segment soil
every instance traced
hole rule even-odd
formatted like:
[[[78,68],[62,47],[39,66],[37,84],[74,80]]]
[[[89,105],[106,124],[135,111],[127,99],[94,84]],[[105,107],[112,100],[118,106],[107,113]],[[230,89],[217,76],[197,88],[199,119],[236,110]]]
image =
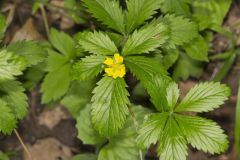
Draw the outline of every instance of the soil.
[[[29,99],[29,112],[27,117],[19,123],[17,130],[29,149],[33,157],[37,157],[36,160],[69,160],[74,154],[85,152],[94,152],[94,147],[83,145],[81,141],[77,139],[77,132],[75,128],[75,121],[63,106],[59,106],[51,107],[40,105],[40,98],[39,87],[36,87],[33,91],[28,93]],[[46,39],[46,35],[43,24],[43,20],[41,14],[31,15],[31,5],[25,1],[21,0],[8,0],[2,2],[1,9],[8,17],[9,25],[4,41],[6,44],[20,40],[26,39],[29,40],[41,40]],[[230,145],[229,150],[222,154],[213,156],[193,149],[194,148],[189,149],[188,160],[237,160],[234,148],[234,137],[235,111],[238,83],[240,75],[238,60],[224,80],[225,83],[231,86],[232,90],[232,95],[229,101],[219,109],[202,115],[203,116],[214,120],[223,127],[229,137]],[[47,9],[49,25],[70,33],[70,34],[84,27],[82,26],[76,25],[61,11],[54,9]],[[9,136],[0,135],[0,150],[7,151],[13,151],[13,155],[12,160],[29,160],[27,154],[23,152],[23,149],[16,136],[13,134]],[[234,27],[231,25],[235,22],[240,20],[240,5],[237,1],[234,2],[228,15],[226,18],[224,25],[230,28],[236,35],[240,35],[240,26]],[[206,65],[204,73],[200,81],[210,80],[213,75],[217,72],[222,64],[222,61],[212,61]],[[221,52],[225,50],[229,43],[222,35],[216,34],[214,37],[214,52]],[[184,82],[180,82],[180,86],[184,93],[200,80],[191,79]],[[154,145],[149,151],[146,159],[151,160],[157,160],[154,147]],[[62,6],[62,0],[52,0],[51,3]]]

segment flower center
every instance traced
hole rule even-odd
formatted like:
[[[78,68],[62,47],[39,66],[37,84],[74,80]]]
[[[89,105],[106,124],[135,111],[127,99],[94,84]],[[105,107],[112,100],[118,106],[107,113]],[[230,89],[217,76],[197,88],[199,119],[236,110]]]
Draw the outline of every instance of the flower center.
[[[105,73],[109,76],[113,77],[114,79],[119,78],[117,77],[123,78],[126,73],[125,65],[123,63],[123,58],[119,53],[115,53],[113,58],[111,58],[107,57],[104,62],[107,66],[105,69]]]

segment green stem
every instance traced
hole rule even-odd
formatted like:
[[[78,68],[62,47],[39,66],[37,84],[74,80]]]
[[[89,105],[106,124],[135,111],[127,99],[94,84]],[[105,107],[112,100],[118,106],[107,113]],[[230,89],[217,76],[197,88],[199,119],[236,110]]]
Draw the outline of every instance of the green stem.
[[[49,26],[47,18],[46,12],[44,8],[43,4],[40,4],[40,8],[42,15],[44,23],[45,30],[48,38],[49,38],[49,32],[50,34],[49,30]]]
[[[239,79],[238,94],[237,100],[236,111],[235,126],[235,143],[236,151],[239,158],[240,156],[240,81]]]

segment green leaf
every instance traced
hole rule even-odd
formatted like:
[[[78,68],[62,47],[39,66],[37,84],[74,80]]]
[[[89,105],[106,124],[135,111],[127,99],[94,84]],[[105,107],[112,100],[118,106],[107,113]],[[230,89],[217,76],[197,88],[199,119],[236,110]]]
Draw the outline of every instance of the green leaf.
[[[125,79],[120,78],[114,79],[111,77],[106,77],[108,76],[104,77],[97,83],[99,85],[93,90],[94,95],[92,98],[92,118],[94,126],[100,133],[102,135],[109,136],[113,136],[117,134],[119,130],[120,129],[121,129],[125,123],[127,114],[128,114],[128,109],[127,104],[129,104],[129,102],[128,98],[129,94],[127,90],[126,89],[127,86],[124,80]]]
[[[173,117],[169,117],[169,118],[164,129],[164,131],[162,134],[160,138],[160,143],[158,147],[158,154],[160,157],[160,159],[169,160],[186,160],[187,152],[187,142],[185,138],[182,134],[177,122]]]
[[[76,53],[75,53],[74,49],[75,51],[75,43],[74,41],[70,36],[63,32],[57,31],[56,29],[52,28],[50,32],[50,36],[49,39],[52,45],[60,52],[66,56],[70,59],[74,57]]]
[[[140,56],[134,56],[132,57],[125,57],[125,63],[126,65],[130,70],[140,81],[148,92],[150,94],[152,103],[154,104],[156,108],[160,111],[164,110],[167,105],[166,94],[166,87],[170,80],[170,79],[167,75],[167,73],[163,66],[155,59],[153,58],[148,58]],[[161,90],[161,92],[158,91]]]
[[[159,47],[164,43],[165,43],[168,38],[167,32],[167,29],[165,25],[161,23],[156,23],[154,20],[152,23],[137,31],[136,29],[133,34],[129,37],[122,51],[122,54],[125,55],[141,54],[145,53],[149,53],[150,51],[154,51],[155,49]]]
[[[175,111],[178,112],[188,112],[186,111],[195,112],[206,112],[211,111],[223,104],[226,99],[227,101],[229,94],[230,96],[230,88],[223,84],[210,82],[205,82],[207,83],[202,83],[194,86],[188,93],[177,107]]]
[[[26,58],[26,59],[30,65],[34,65],[38,64],[38,63],[43,61],[46,57],[47,56],[47,52],[39,42],[29,41],[21,41],[14,43],[7,46],[6,50],[13,53],[18,54]]]
[[[187,54],[188,55],[192,58],[196,60],[203,61],[208,61],[208,42],[206,42],[204,38],[200,35],[198,37],[193,40],[193,42],[191,42],[185,45],[184,48]]]
[[[77,62],[73,67],[73,76],[77,79],[82,80],[86,80],[91,79],[98,75],[104,69],[103,62],[105,58],[105,56],[97,55],[92,55],[81,59],[81,61]]]
[[[126,1],[127,5],[126,19],[127,19],[126,28],[128,33],[132,32],[135,29],[142,24],[147,20],[153,17],[151,16],[154,14],[155,14],[157,9],[159,9],[160,5],[160,1],[158,0],[128,0]]]
[[[193,16],[198,22],[200,25],[200,30],[206,29],[212,25],[218,25],[220,26],[222,24],[225,17],[227,13],[228,12],[232,2],[232,0],[203,0],[205,1],[200,0],[196,0],[192,2]]]
[[[166,14],[167,13],[171,13],[179,15],[190,16],[191,13],[190,10],[188,3],[192,2],[189,0],[160,0],[161,2],[161,11]]]
[[[168,104],[169,107],[173,110],[175,106],[177,103],[179,96],[180,92],[178,88],[178,86],[175,82],[171,82],[167,88],[166,91],[167,91],[166,95]]]
[[[27,111],[28,102],[27,101],[27,97],[24,93],[25,89],[22,86],[20,82],[16,81],[4,81],[0,83],[0,86],[1,100],[5,101],[7,104],[7,106],[11,108],[11,113],[13,113],[16,119],[21,119],[26,115]]]
[[[5,134],[11,134],[12,130],[16,127],[16,121],[15,116],[12,112],[10,108],[5,101],[4,101],[0,99],[0,113],[1,111],[0,118],[0,131]]]
[[[6,24],[7,26],[5,17],[1,14],[0,15],[0,41],[1,43],[3,36],[4,38],[4,33],[6,29]]]
[[[48,72],[52,72],[57,70],[63,66],[67,64],[69,64],[69,59],[64,55],[58,53],[54,51],[49,49],[48,51],[48,55],[49,55],[46,61],[47,61],[47,70]]]
[[[239,157],[240,153],[240,82],[238,82],[238,88],[237,99],[235,118],[235,125],[234,134],[235,142],[236,150]]]
[[[3,160],[10,160],[10,158],[8,154],[1,151],[0,152],[0,159]]]
[[[170,15],[166,15],[161,21],[166,25],[167,25],[170,31],[170,38],[167,44],[170,48],[175,48],[175,45],[182,45],[185,43],[191,42],[194,38],[198,36],[198,28],[196,24],[189,19],[181,16]]]
[[[121,33],[123,33],[125,32],[124,21],[124,15],[122,10],[120,6],[119,5],[119,1],[113,0],[83,0],[83,1],[87,7],[89,12],[93,14],[93,16],[106,25],[110,28],[115,30]]]
[[[81,154],[74,156],[72,160],[97,160],[97,156],[94,154]]]
[[[109,143],[107,144],[100,150],[98,160],[125,160],[129,159],[134,160],[139,160],[140,158],[139,152],[140,152],[139,148],[137,147],[136,140],[137,133],[136,130],[136,126],[134,126],[134,123],[141,124],[146,114],[149,113],[149,110],[140,106],[131,106],[131,109],[134,114],[135,118],[136,121],[134,122],[132,117],[129,116],[126,123],[124,128],[120,131],[118,135],[109,139]]]
[[[74,118],[78,117],[81,110],[82,109],[88,104],[90,100],[92,95],[92,91],[95,86],[95,80],[93,81],[84,81],[78,82],[80,81],[74,81],[68,91],[64,97],[61,101],[61,104],[64,105],[73,116]]]
[[[215,122],[199,117],[194,117],[182,115],[176,115],[175,117],[181,129],[186,136],[188,143],[190,143],[193,147],[198,149],[199,150],[203,150],[204,152],[208,152],[212,154],[216,153],[220,153],[224,151],[228,148],[228,143],[227,136],[222,132],[224,132]]]
[[[118,50],[114,43],[107,35],[102,32],[99,32],[96,31],[92,32],[85,32],[80,34],[79,37],[79,43],[84,50],[94,54],[101,55],[113,55],[113,54],[118,52]]]
[[[136,141],[137,141],[138,145],[142,148],[149,148],[151,144],[156,144],[160,137],[165,127],[165,125],[168,119],[169,115],[168,113],[164,112],[160,113],[157,113],[148,115],[143,124],[142,124],[138,133],[139,134]]]
[[[91,105],[86,105],[84,109],[82,110],[81,110],[80,114],[77,118],[77,122],[76,127],[78,131],[78,138],[82,140],[84,144],[95,145],[99,145],[103,144],[106,140],[104,137],[100,136],[98,132],[94,129],[91,120]]]
[[[1,50],[3,51],[0,51],[0,78],[1,80],[14,79],[14,76],[17,76],[22,74],[22,70],[25,69],[26,65],[26,64],[25,60],[21,57],[5,50]]]
[[[199,78],[202,74],[203,70],[203,66],[202,63],[197,61],[190,58],[186,55],[181,53],[179,58],[175,66],[174,67],[173,76],[172,74],[173,79],[177,81],[181,79],[186,80],[190,77],[192,77]],[[187,68],[192,68],[190,69],[185,69]]]
[[[67,64],[61,67],[57,70],[53,72],[48,73],[44,79],[44,80],[41,87],[41,93],[43,93],[42,98],[42,103],[50,103],[48,102],[57,100],[64,95],[67,91],[69,87],[71,79],[70,76],[70,70],[71,68],[69,64]]]
[[[179,50],[173,49],[167,49],[169,50],[165,50],[163,51],[164,55],[163,58],[161,55],[158,57],[162,63],[165,68],[168,69],[174,65],[178,59],[179,57]]]

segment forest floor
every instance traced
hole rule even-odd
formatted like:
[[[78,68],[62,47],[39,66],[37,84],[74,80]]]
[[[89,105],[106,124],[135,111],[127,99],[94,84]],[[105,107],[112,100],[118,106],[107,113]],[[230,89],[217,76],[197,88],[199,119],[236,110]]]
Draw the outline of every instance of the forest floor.
[[[33,157],[36,157],[36,160],[69,160],[74,154],[85,152],[94,152],[94,147],[83,145],[80,140],[77,139],[77,133],[74,120],[63,106],[51,107],[40,105],[40,99],[39,86],[35,90],[28,94],[29,98],[29,112],[27,117],[22,121],[20,123],[17,129],[23,140],[26,144]],[[20,40],[42,40],[46,39],[43,20],[41,14],[32,15],[31,5],[24,1],[20,0],[8,0],[3,3],[1,10],[3,12],[8,16],[9,26],[4,41],[6,44]],[[228,102],[219,109],[218,110],[201,115],[214,120],[221,125],[228,135],[230,142],[230,147],[224,154],[213,156],[193,149],[189,149],[188,160],[237,160],[234,149],[234,138],[235,108],[236,104],[238,83],[240,75],[240,71],[239,62],[236,62],[231,71],[224,79],[224,83],[228,84],[232,89],[232,94]],[[74,24],[62,11],[55,8],[47,10],[49,25],[72,34],[81,30],[81,26],[74,25]],[[13,160],[30,160],[27,155],[23,151],[22,147],[17,138],[13,133],[11,136],[4,136],[0,134],[0,150],[9,151],[13,151]],[[184,82],[180,82],[180,87],[184,95],[196,82],[210,80],[219,69],[222,64],[222,61],[211,61],[210,63],[206,64],[203,75],[200,80],[192,79]],[[231,26],[232,22],[240,19],[240,4],[234,3],[225,21],[224,25],[232,30],[236,34],[240,35],[240,27],[236,28]],[[229,43],[223,36],[216,34],[214,40],[214,49],[218,52],[223,51]],[[158,160],[154,157],[155,153],[154,149],[149,151],[147,160]],[[60,6],[63,6],[62,0],[53,0],[50,2]]]

